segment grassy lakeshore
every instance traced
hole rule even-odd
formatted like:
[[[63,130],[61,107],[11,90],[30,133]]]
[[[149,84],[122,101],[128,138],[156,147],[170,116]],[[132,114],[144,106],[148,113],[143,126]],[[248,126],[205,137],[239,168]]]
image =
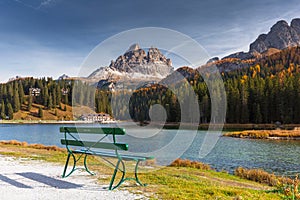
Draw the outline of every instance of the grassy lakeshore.
[[[91,122],[83,121],[77,121],[65,120],[67,121],[61,120],[0,120],[0,124],[77,124],[81,123],[84,124],[91,124]]]
[[[223,131],[238,131],[259,130],[259,131],[264,130],[273,130],[277,128],[278,127],[274,124],[232,124],[227,123],[223,124],[212,124],[212,127],[220,129],[222,128]],[[46,119],[48,118],[41,119],[37,118],[35,119],[27,120],[22,119],[6,120],[0,120],[0,124],[80,124],[78,123],[87,124],[91,124],[95,122],[93,122],[76,120],[68,120]],[[159,123],[155,122],[157,123],[151,123],[155,125],[161,126],[165,129],[177,129],[181,128],[194,129],[195,127],[188,123],[166,122]],[[295,128],[300,127],[300,124],[285,124],[280,126],[282,129],[287,130],[294,130]],[[204,124],[199,124],[198,126],[198,130],[208,130],[210,125],[210,124],[206,123]],[[126,122],[131,122],[132,124],[132,121],[117,121],[117,123],[124,123],[126,127]],[[139,125],[140,125],[139,122],[134,122]],[[147,126],[148,123],[145,123],[144,126]]]
[[[221,129],[224,131],[234,131],[253,130],[273,130],[277,128],[278,127],[274,124],[236,124],[226,123],[224,124],[211,124],[211,128],[216,128]],[[178,129],[181,125],[181,128],[188,127],[191,125],[187,123],[171,123],[169,122],[164,124],[164,128],[167,129]],[[284,124],[279,127],[285,130],[292,130],[298,127],[300,127],[300,124]],[[210,126],[210,124],[209,123],[205,123],[203,124],[199,124],[198,129],[199,130],[208,130]]]
[[[146,187],[132,187],[132,183],[127,186],[122,186],[121,189],[125,189],[137,194],[140,193],[147,196],[151,199],[237,199],[259,199],[270,200],[283,199],[284,195],[278,192],[276,187],[266,183],[260,183],[244,179],[234,175],[231,175],[225,172],[217,172],[211,169],[208,165],[197,162],[186,161],[182,160],[177,160],[167,167],[161,167],[156,170],[141,174],[140,179],[144,182],[150,184]],[[66,156],[66,152],[64,148],[51,147],[40,145],[30,145],[16,141],[9,142],[0,142],[0,154],[7,156],[26,158],[34,160],[42,160],[42,161],[58,163],[62,165],[62,171]],[[104,184],[108,184],[113,170],[105,164],[102,160],[97,157],[91,157],[88,161],[91,170],[96,171],[99,183]],[[249,171],[241,174],[246,174],[248,178]],[[262,179],[265,180],[267,176],[264,175]],[[262,176],[260,172],[258,176]]]
[[[246,130],[244,131],[240,131],[228,132],[224,134],[223,135],[223,136],[230,137],[242,138],[257,139],[270,139],[289,140],[300,140],[300,130]]]

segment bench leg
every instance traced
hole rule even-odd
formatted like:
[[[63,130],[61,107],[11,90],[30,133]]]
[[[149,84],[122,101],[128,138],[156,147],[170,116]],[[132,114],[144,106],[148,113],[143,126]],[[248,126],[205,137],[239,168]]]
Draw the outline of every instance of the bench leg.
[[[135,167],[135,172],[134,170],[135,176],[135,178],[125,178],[126,171],[124,162],[122,161],[124,160],[119,159],[117,163],[110,183],[109,190],[113,190],[121,185],[124,181],[129,180],[135,180],[137,184],[139,184],[141,186],[147,186],[147,184],[142,184],[138,177],[138,166],[140,162],[140,160],[137,161]],[[113,185],[116,175],[118,171],[119,169],[122,173],[122,176],[119,182],[116,186],[113,187]],[[119,167],[120,163],[122,164],[123,170],[120,170]]]
[[[135,179],[137,183],[141,186],[145,186],[148,184],[145,184],[141,183],[138,177],[138,167],[140,160],[138,160],[135,167]]]
[[[87,158],[88,154],[86,154],[84,160],[84,165],[85,169],[89,174],[94,175],[96,174],[92,172],[88,169],[87,164]]]
[[[62,177],[65,178],[69,176],[75,171],[76,161],[75,156],[73,154],[69,153],[68,154],[66,162],[63,173]],[[68,166],[69,160],[71,155],[72,155],[74,162],[73,167],[71,171],[71,172],[66,175],[66,173]]]
[[[125,178],[125,166],[124,162],[120,159],[119,158],[115,168],[114,173],[110,182],[109,189],[110,190],[116,189],[118,187],[125,181],[124,176]],[[122,175],[121,179],[117,185],[113,187],[113,185],[116,175],[118,171],[119,169],[122,173]],[[119,167],[120,163],[122,164],[123,170],[120,170]]]

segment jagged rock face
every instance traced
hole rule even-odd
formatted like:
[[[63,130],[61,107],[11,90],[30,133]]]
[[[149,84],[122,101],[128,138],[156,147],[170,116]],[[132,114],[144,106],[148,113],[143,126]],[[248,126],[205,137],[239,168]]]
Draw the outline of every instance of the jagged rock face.
[[[212,65],[216,66],[219,70],[221,72],[231,71],[237,69],[251,66],[255,61],[265,56],[269,56],[282,50],[286,48],[296,46],[300,46],[300,18],[292,19],[290,27],[287,22],[283,20],[279,21],[272,26],[268,34],[263,34],[259,35],[257,39],[254,42],[250,44],[250,48],[249,52],[240,52],[234,53],[223,58],[221,60],[217,60],[213,58],[208,61],[206,65],[202,66],[205,70]]]
[[[138,44],[134,44],[130,46],[130,48],[125,52],[127,53],[128,52],[135,51],[140,49],[140,46]]]
[[[163,77],[167,76],[173,70],[170,59],[168,59],[156,48],[150,48],[147,54],[144,50],[140,48],[137,44],[131,46],[127,52],[123,55],[118,57],[116,61],[111,63],[109,67],[113,69],[115,69],[121,72],[133,73],[135,72],[140,73],[146,75],[159,75]]]
[[[125,54],[120,56],[107,67],[101,68],[92,73],[89,77],[90,78],[106,79],[111,78],[115,79],[117,78],[121,79],[125,77],[131,79],[160,79],[165,77],[174,71],[172,65],[171,60],[166,58],[158,49],[153,47],[149,48],[147,53],[142,49],[140,48],[138,44],[134,44],[127,50]]]
[[[300,34],[300,18],[295,18],[297,19],[293,19],[291,22],[291,26],[298,34],[299,36]]]
[[[299,32],[300,28],[300,23],[299,19],[294,19],[291,24],[291,26],[289,26],[287,22],[283,20],[279,21],[274,25],[272,27],[269,33],[260,35],[251,45],[250,43],[250,52],[257,52],[262,53],[271,48],[281,49],[280,50],[290,47],[300,45],[300,36]]]
[[[261,53],[267,50],[268,48],[265,42],[267,35],[268,34],[261,34],[251,45],[250,43],[250,52],[254,52],[255,51]]]
[[[239,52],[232,54],[223,58],[223,59],[230,58],[237,58],[243,60],[249,59],[253,59],[255,57],[252,53],[246,52],[247,53],[243,52]]]

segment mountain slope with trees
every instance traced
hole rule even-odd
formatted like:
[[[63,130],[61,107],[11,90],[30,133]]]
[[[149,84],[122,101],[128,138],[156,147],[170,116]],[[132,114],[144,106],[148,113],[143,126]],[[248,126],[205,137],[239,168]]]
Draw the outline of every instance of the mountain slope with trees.
[[[192,69],[188,67],[181,67],[160,82],[146,84],[140,88],[133,91],[124,88],[120,88],[113,91],[106,88],[99,88],[84,82],[79,79],[64,79],[54,80],[50,78],[35,79],[31,78],[19,78],[4,84],[0,84],[0,119],[44,119],[67,120],[73,119],[72,107],[86,108],[81,110],[82,114],[86,112],[107,113],[120,120],[131,120],[145,122],[150,120],[149,111],[151,105],[160,104],[165,108],[168,122],[181,122],[181,116],[188,116],[193,112],[179,106],[190,102],[179,102],[180,97],[190,96],[188,88],[192,87],[198,98],[200,118],[200,123],[210,123],[211,119],[211,100],[207,85],[201,75],[208,76],[204,78],[214,81],[214,73],[199,73],[199,71],[209,69],[210,65],[215,65],[220,71],[224,83],[227,96],[227,108],[226,123],[274,123],[278,121],[282,123],[300,123],[300,49],[296,35],[299,31],[300,19],[294,19],[290,27],[284,22],[276,23],[268,34],[268,41],[272,39],[272,44],[276,44],[276,38],[281,38],[277,42],[284,41],[289,41],[290,35],[282,32],[278,27],[283,26],[288,30],[293,30],[293,43],[286,42],[284,46],[268,46],[267,51],[254,54],[251,50],[251,57],[242,52],[230,55],[220,60],[214,57],[208,64],[197,69]],[[80,117],[80,113],[75,113],[75,120]],[[181,77],[186,79],[178,78],[179,73]],[[176,95],[173,91],[178,91]]]
[[[51,78],[33,79],[35,78],[19,78],[4,84],[0,84],[0,119],[11,119],[32,120],[43,119],[68,120],[72,119],[72,114],[70,111],[70,107],[72,99],[71,93],[64,93],[67,91],[71,91],[72,89],[73,81],[69,81],[63,80],[56,81]]]
[[[112,101],[112,91],[96,89],[96,88],[78,80],[54,80],[50,78],[35,79],[31,78],[24,78],[15,80],[4,84],[0,84],[0,119],[51,119],[68,120],[72,119],[71,106],[84,105],[88,105],[98,113],[103,112],[111,114],[118,119],[125,120],[129,120],[126,109],[129,110],[130,118],[136,121],[146,121],[150,120],[149,113],[150,106],[154,104],[162,104],[166,110],[168,122],[179,122],[184,111],[180,108],[180,104],[176,95],[162,84],[153,84],[149,87],[144,87],[134,91],[133,94],[125,90],[118,90],[113,93],[114,97],[114,101]],[[283,50],[277,53],[259,59],[248,68],[241,68],[227,72],[222,72],[222,77],[224,81],[227,97],[227,110],[226,123],[274,123],[277,121],[284,123],[300,123],[300,47],[291,47]],[[186,88],[191,86],[194,90],[198,97],[200,112],[200,123],[206,123],[210,122],[210,97],[207,86],[200,74],[198,70],[192,69],[187,67],[183,67],[176,70],[187,79],[178,81],[180,82],[169,83],[170,87],[176,88],[180,91],[179,95],[189,95]],[[40,88],[40,95],[35,95],[30,93],[30,88]],[[130,99],[128,107],[124,106],[127,102],[124,99]],[[76,94],[71,94],[75,85],[76,87]]]

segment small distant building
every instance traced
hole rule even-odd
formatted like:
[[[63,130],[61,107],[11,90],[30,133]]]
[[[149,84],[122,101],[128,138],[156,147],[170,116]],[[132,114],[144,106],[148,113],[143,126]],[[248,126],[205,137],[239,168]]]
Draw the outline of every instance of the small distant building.
[[[41,89],[39,88],[29,88],[29,92],[31,96],[39,96],[41,92]]]
[[[103,123],[113,121],[113,119],[109,114],[105,113],[99,113],[95,114],[85,114],[80,116],[80,119],[84,121],[95,122],[99,122]]]
[[[69,91],[67,88],[63,88],[61,89],[62,95],[68,95]]]

